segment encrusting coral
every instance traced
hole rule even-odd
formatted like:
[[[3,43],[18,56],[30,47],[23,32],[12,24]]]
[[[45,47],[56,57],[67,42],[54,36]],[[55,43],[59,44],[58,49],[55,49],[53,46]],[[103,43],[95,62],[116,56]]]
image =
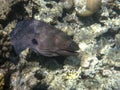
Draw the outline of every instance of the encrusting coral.
[[[0,90],[4,90],[3,89],[5,83],[4,80],[4,76],[1,72],[0,74]]]
[[[10,54],[11,46],[10,38],[8,34],[6,34],[8,33],[2,30],[0,30],[0,58],[9,58]]]

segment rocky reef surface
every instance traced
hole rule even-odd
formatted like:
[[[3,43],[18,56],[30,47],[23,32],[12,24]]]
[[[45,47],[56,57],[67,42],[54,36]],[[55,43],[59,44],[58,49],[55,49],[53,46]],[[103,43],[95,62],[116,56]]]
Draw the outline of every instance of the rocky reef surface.
[[[120,1],[118,0],[60,0],[0,0],[0,11],[1,9],[0,16],[0,90],[120,90]],[[29,51],[29,49],[24,50],[19,56],[19,57],[14,54],[14,51],[11,45],[9,34],[15,27],[18,22],[25,19],[32,19],[30,18],[40,20],[46,22],[59,29],[65,32],[69,35],[73,35],[73,38],[79,46],[80,50],[79,51],[79,55],[75,57],[76,56],[70,56],[66,58],[62,57],[50,58],[39,55]]]

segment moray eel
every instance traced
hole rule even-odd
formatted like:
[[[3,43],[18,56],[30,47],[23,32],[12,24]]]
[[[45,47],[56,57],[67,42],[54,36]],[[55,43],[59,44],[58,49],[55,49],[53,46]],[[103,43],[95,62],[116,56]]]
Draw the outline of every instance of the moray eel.
[[[18,22],[18,23],[15,28],[10,34],[12,44],[14,49],[16,53],[16,54],[20,54],[21,52],[27,48],[28,48],[32,51],[36,53],[40,54],[44,56],[50,57],[57,56],[70,56],[77,55],[77,52],[76,52],[79,48],[77,44],[73,41],[71,36],[69,36],[65,33],[58,29],[54,27],[53,26],[41,21],[35,20],[25,20]]]

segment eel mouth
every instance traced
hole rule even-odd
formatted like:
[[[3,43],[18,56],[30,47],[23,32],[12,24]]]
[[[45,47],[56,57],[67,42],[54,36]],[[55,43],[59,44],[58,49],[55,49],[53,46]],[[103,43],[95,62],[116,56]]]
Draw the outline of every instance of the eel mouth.
[[[48,57],[61,56],[75,56],[79,55],[78,51],[79,52],[78,50],[74,51],[66,50],[56,50],[58,51],[50,50],[40,50],[40,52],[35,50],[32,50],[37,53]]]
[[[79,54],[78,52],[80,52],[78,50],[76,51],[65,50],[61,50],[57,52],[58,55],[67,56],[75,56]]]

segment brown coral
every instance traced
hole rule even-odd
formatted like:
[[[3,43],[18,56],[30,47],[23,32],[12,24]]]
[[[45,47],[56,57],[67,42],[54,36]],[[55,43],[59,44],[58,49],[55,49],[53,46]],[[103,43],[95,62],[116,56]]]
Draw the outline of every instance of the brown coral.
[[[7,33],[7,32],[0,30],[0,58],[8,58],[10,54],[11,45],[10,40],[10,38],[8,34]]]
[[[0,90],[4,90],[3,89],[5,83],[4,80],[4,76],[1,72],[0,74]]]
[[[9,3],[5,0],[0,0],[0,19],[6,19],[6,16],[9,12],[10,11],[10,7]]]

